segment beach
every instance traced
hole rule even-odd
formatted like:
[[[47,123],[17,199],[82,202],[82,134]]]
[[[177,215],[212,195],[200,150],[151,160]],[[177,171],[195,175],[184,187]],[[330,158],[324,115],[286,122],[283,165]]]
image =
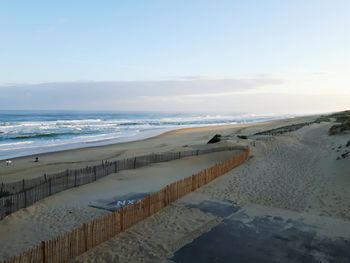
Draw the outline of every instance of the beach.
[[[142,140],[156,136],[168,131],[185,128],[245,123],[253,123],[283,118],[286,115],[269,114],[271,115],[247,114],[239,114],[235,113],[227,114],[179,113],[141,112],[97,111],[27,111],[20,110],[14,111],[6,111],[0,110],[0,162],[18,157],[36,155],[43,153],[62,151],[71,149],[88,148],[99,146]]]
[[[164,133],[155,137],[139,141],[103,146],[86,148],[43,154],[39,155],[39,162],[35,163],[32,156],[13,159],[13,165],[2,168],[0,174],[1,181],[10,182],[67,169],[82,167],[99,163],[103,160],[112,160],[152,153],[193,149],[203,149],[220,146],[250,146],[252,155],[244,164],[203,187],[170,205],[155,215],[134,226],[123,233],[80,256],[73,262],[181,262],[181,250],[218,226],[230,218],[236,222],[238,213],[243,213],[247,217],[261,217],[266,214],[290,220],[302,220],[306,224],[318,226],[317,236],[332,239],[349,239],[350,210],[349,178],[350,164],[349,158],[337,158],[347,150],[348,133],[329,137],[328,131],[332,124],[328,122],[313,123],[318,116],[308,116],[254,124],[226,125],[181,129]],[[163,163],[110,175],[93,183],[59,193],[44,199],[27,208],[13,213],[0,222],[1,249],[0,256],[4,258],[15,254],[27,248],[108,212],[95,206],[99,201],[114,200],[132,193],[146,193],[154,191],[169,183],[187,176],[227,158],[230,152],[219,152]],[[278,134],[255,134],[281,127],[293,127],[302,123],[298,129],[292,130],[287,128]],[[222,138],[219,143],[208,145],[207,142],[216,134],[221,134]]]
[[[218,126],[212,126],[193,128],[189,128],[173,130],[154,137],[137,141],[100,146],[83,148],[22,157],[12,159],[13,164],[7,167],[4,161],[1,163],[0,176],[0,181],[5,182],[11,182],[19,180],[33,178],[47,174],[63,171],[67,169],[80,168],[102,163],[100,161],[105,161],[137,156],[145,154],[156,153],[170,151],[175,151],[206,148],[207,141],[217,133],[230,134],[231,132],[247,125],[220,125]],[[34,162],[35,157],[39,157],[40,162]],[[238,142],[237,138],[234,142]]]
[[[88,147],[69,150],[56,151],[40,154],[31,155],[23,157],[12,158],[12,165],[6,166],[5,161],[0,162],[0,181],[5,182],[11,182],[19,180],[33,178],[47,174],[54,173],[68,169],[75,168],[80,168],[101,163],[102,160],[111,160],[128,157],[133,157],[138,155],[168,151],[188,150],[194,147],[203,147],[210,138],[217,133],[227,134],[238,133],[243,128],[251,126],[258,127],[262,125],[269,125],[275,126],[281,125],[287,121],[279,120],[273,123],[265,122],[239,124],[213,125],[209,126],[185,128],[174,128],[172,130],[150,138],[142,139],[135,141]],[[295,120],[305,120],[310,117],[302,117]],[[34,162],[36,157],[39,157],[39,162]],[[237,139],[232,142],[238,142]],[[293,122],[292,118],[289,122]]]
[[[194,260],[209,262],[211,257],[217,256],[218,262],[232,262],[233,258],[247,259],[247,262],[270,262],[268,255],[280,255],[283,262],[299,262],[308,257],[310,262],[347,262],[349,255],[347,249],[350,236],[350,197],[348,189],[350,185],[350,159],[337,159],[350,136],[346,135],[330,137],[327,132],[331,124],[325,123],[308,125],[296,131],[278,136],[254,136],[255,145],[252,149],[252,156],[246,163],[175,203],[158,214],[127,231],[119,236],[80,256],[73,262],[125,262],[129,260],[136,262],[190,262]],[[257,220],[267,220],[272,225],[281,224],[280,228],[291,232],[287,234],[281,232],[275,233],[271,239],[266,238],[267,234],[263,232],[264,239],[260,246],[255,247],[254,253],[247,248],[259,242],[259,236],[254,237],[243,231],[234,239],[227,239],[225,244],[219,242],[231,228],[225,228],[224,233],[209,235],[222,225],[223,217],[217,213],[203,208],[203,203],[212,201],[216,207],[233,207],[241,211],[230,220],[241,224],[233,224],[233,228],[248,229],[256,228],[257,233],[272,228],[267,224],[254,226]],[[273,128],[277,126],[306,121],[307,118],[259,126],[238,128],[239,133],[253,134],[260,130]],[[275,243],[275,236],[283,234],[281,244],[266,246]],[[291,251],[299,251],[300,255],[290,258]],[[338,250],[332,251],[328,249],[333,246]],[[229,245],[233,243],[237,241],[237,247]],[[260,251],[270,250],[266,255]],[[301,236],[293,241],[293,236]],[[312,244],[304,241],[312,239]],[[314,247],[309,250],[304,247]],[[238,247],[241,242],[243,247]]]
[[[0,124],[0,263],[289,263],[350,263],[350,33],[350,1],[225,1],[44,1],[13,1],[1,1],[0,15],[1,27]]]

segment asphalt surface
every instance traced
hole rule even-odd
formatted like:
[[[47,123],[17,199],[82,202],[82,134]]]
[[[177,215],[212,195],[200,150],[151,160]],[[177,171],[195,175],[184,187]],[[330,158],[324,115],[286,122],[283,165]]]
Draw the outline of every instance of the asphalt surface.
[[[173,257],[169,258],[167,262],[184,263],[191,263],[195,262],[208,263],[229,263],[233,262],[244,263],[280,263],[284,262],[289,263],[322,263],[326,262],[337,263],[350,263],[350,238],[346,237],[328,237],[324,235],[319,235],[318,231],[323,227],[316,224],[308,222],[306,223],[304,219],[296,217],[290,218],[268,213],[256,216],[249,215],[242,209],[219,203],[205,201],[197,205],[197,208],[205,212],[209,212],[218,216],[226,216],[220,224],[210,230],[175,252]],[[348,227],[350,222],[344,222],[344,227]],[[335,221],[336,225],[341,221]]]

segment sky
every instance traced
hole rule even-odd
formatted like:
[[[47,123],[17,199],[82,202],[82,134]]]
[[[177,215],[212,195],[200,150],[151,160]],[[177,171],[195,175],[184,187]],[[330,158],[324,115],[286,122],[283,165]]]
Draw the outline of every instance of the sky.
[[[0,0],[0,110],[23,109],[56,109],[79,110],[174,111],[188,112],[197,111],[269,113],[312,113],[350,109],[350,33],[350,0],[270,0],[224,1],[186,0],[102,1],[82,0],[40,1]]]

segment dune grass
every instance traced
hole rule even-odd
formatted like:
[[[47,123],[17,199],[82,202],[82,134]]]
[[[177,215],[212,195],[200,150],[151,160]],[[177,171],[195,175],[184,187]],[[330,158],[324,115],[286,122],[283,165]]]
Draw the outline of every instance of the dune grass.
[[[343,134],[349,131],[350,131],[350,111],[342,111],[344,112],[340,112],[328,115],[327,117],[337,123],[338,124],[333,125],[329,130],[329,135],[334,135]]]

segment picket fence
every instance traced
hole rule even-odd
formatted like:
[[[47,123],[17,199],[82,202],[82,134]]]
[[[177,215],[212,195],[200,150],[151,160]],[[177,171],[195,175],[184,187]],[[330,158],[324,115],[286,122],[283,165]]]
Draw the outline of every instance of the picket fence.
[[[102,162],[101,164],[94,166],[89,166],[82,169],[70,169],[54,174],[45,174],[42,176],[31,179],[24,179],[16,182],[6,183],[2,183],[0,186],[0,220],[6,216],[22,208],[27,207],[44,198],[59,192],[93,182],[112,173],[116,173],[122,170],[139,168],[154,163],[165,162],[191,156],[223,151],[237,150],[237,147],[227,146],[229,147],[221,147],[199,150],[195,150],[179,152],[170,152],[140,156],[119,160]]]
[[[187,194],[192,192],[241,164],[249,157],[249,147],[239,154],[235,154],[229,159],[221,162],[207,169],[203,170],[198,173],[168,185],[159,191],[149,195],[137,203],[123,207],[116,211],[102,216],[88,223],[82,225],[68,232],[47,241],[43,241],[36,246],[18,255],[0,262],[1,263],[57,263],[66,262],[85,252],[120,233],[144,219],[153,215],[166,206]]]

